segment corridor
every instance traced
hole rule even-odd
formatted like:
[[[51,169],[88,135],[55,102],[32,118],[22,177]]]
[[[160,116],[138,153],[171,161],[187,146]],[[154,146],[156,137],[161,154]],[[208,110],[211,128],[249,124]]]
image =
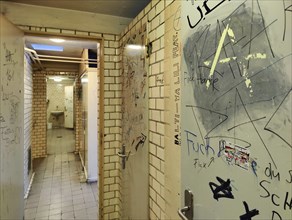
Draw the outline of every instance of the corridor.
[[[74,147],[74,136],[73,131],[64,129],[53,129],[48,132],[48,157],[34,160],[35,175],[31,190],[28,198],[25,202],[25,220],[38,219],[83,219],[81,220],[97,219],[97,184],[95,183],[89,184],[81,182],[82,176],[82,168],[79,156],[73,153]]]

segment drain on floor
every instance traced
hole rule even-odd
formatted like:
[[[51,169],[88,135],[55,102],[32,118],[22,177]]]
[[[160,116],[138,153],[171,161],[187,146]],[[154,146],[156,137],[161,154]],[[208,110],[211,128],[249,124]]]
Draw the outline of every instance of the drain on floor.
[[[57,138],[62,138],[62,136],[57,136]]]

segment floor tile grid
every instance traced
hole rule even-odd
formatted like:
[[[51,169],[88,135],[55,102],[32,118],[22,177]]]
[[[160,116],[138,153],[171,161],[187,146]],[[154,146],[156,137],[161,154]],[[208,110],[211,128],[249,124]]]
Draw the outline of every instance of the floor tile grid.
[[[81,165],[79,158],[72,153],[55,154],[51,154],[46,158],[40,160],[36,170],[36,174],[30,195],[26,202],[25,215],[25,219],[78,219],[83,220],[90,219],[97,219],[97,201],[96,196],[97,188],[97,183],[88,184],[84,183],[80,183]]]

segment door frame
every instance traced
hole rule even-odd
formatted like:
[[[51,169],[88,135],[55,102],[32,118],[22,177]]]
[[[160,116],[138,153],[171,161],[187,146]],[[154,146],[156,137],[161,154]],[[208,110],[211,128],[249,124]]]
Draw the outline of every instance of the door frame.
[[[99,208],[99,219],[102,219],[103,213],[103,208],[104,176],[103,168],[104,164],[104,40],[102,37],[90,36],[83,36],[70,34],[58,33],[50,33],[41,31],[21,30],[24,32],[24,36],[32,36],[53,37],[61,37],[65,39],[76,40],[87,40],[99,43],[99,56],[100,54],[99,63],[99,75],[97,76],[99,79],[99,104],[98,108],[99,112],[98,117],[99,115],[99,124],[98,128],[99,132],[98,139],[99,137],[98,144],[98,172],[98,187],[99,205],[98,210]]]

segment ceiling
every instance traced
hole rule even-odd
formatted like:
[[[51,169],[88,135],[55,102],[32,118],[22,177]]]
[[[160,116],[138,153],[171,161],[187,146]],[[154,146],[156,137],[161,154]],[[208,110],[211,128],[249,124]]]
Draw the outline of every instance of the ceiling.
[[[56,43],[50,40],[54,38],[55,37],[39,36],[25,36],[25,42],[26,46],[30,49],[34,49],[31,44],[41,44],[55,46],[61,46],[65,49],[62,52],[50,51],[37,50],[38,55],[49,55],[58,56],[77,57],[81,57],[81,56],[83,49],[91,49],[96,50],[98,45],[98,43],[94,41],[87,40],[83,40],[67,38],[62,38],[66,40],[65,41],[61,43]]]
[[[46,55],[53,56],[77,58],[81,58],[84,49],[89,49],[97,51],[99,44],[98,42],[90,40],[79,39],[65,38],[61,38],[65,40],[65,41],[61,43],[56,43],[50,40],[56,37],[40,36],[34,36],[27,35],[25,38],[25,46],[30,49],[35,50],[38,55]],[[41,61],[42,67],[44,69],[54,71],[79,71],[79,63],[65,62],[67,63],[61,62],[53,62]],[[55,51],[41,50],[37,50],[33,48],[32,44],[39,44],[53,46],[59,46],[63,47],[63,51]],[[35,68],[37,69],[40,67],[36,64]]]
[[[136,17],[139,13],[141,11],[152,1],[150,0],[6,0],[6,1],[19,3],[31,5],[41,6],[64,9],[74,10],[94,13],[110,15],[128,18],[132,18]],[[62,43],[55,43],[50,41],[49,37],[31,36],[25,36],[26,47],[33,49],[31,45],[32,43],[63,46],[65,51],[61,52],[55,52],[36,50],[37,54],[42,55],[60,56],[73,57],[80,57],[82,52],[84,48],[91,49],[96,49],[98,45],[96,42],[90,41],[66,39],[66,41]],[[43,66],[50,67],[54,64],[51,62],[42,62]],[[71,64],[67,63],[68,67],[66,68],[70,68],[74,65],[77,66],[77,64]]]
[[[7,1],[20,3],[34,5],[50,7],[58,8],[75,10],[95,13],[111,15],[123,17],[132,18],[136,17],[145,7],[152,0],[5,0]]]

